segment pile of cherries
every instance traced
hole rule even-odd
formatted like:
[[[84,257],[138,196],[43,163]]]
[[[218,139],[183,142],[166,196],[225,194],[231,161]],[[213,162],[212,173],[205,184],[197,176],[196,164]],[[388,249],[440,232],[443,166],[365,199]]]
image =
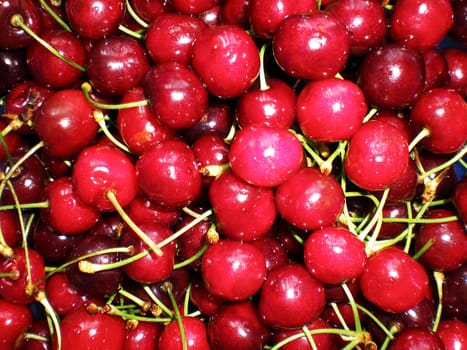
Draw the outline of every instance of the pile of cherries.
[[[2,111],[0,121],[0,343],[1,349],[158,349],[163,350],[392,349],[460,349],[467,345],[467,180],[465,176],[467,144],[467,1],[457,0],[51,0],[0,0],[0,91]]]

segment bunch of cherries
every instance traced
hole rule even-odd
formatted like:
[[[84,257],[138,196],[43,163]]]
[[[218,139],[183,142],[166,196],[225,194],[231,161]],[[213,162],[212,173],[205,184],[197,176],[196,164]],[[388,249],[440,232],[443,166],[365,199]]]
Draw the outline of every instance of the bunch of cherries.
[[[0,348],[9,349],[295,350],[300,349],[460,349],[467,345],[467,178],[465,174],[467,145],[467,2],[462,0],[119,0],[0,0],[0,92],[2,109],[0,144]]]

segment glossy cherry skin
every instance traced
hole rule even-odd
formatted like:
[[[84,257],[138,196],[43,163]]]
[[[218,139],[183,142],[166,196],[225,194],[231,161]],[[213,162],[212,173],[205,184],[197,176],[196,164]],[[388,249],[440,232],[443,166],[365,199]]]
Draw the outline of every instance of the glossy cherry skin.
[[[323,174],[316,168],[302,168],[291,175],[287,181],[277,187],[275,199],[277,210],[281,217],[294,226],[301,229],[313,230],[332,225],[336,222],[338,217],[342,211],[344,204],[344,195],[342,189],[337,181],[331,176],[327,176]]]
[[[12,86],[22,82],[27,79],[28,74],[27,73],[26,59],[25,50],[20,49],[16,50],[10,50],[0,49],[0,75],[5,78],[0,82],[0,95],[4,96],[10,90]]]
[[[201,175],[198,170],[193,152],[186,143],[178,140],[169,140],[159,144],[143,153],[136,163],[136,174],[140,190],[150,199],[160,206],[172,209],[179,209],[189,204],[196,199],[199,194],[201,187]]]
[[[230,146],[219,134],[212,132],[214,133],[207,133],[200,136],[194,141],[192,148],[198,165],[203,176],[203,183],[208,186],[214,179],[214,177],[210,176],[209,172],[203,173],[203,168],[217,165],[221,166],[229,163],[228,157]]]
[[[330,13],[344,23],[350,35],[350,52],[352,55],[361,56],[365,54],[373,48],[379,45],[384,40],[386,33],[386,22],[384,10],[380,3],[370,0],[345,0],[343,1],[333,1],[325,7],[325,11]]]
[[[109,191],[113,192],[117,200],[122,207],[130,203],[135,197],[137,193],[137,181],[134,166],[127,155],[115,147],[109,146],[94,145],[86,148],[78,155],[73,169],[72,180],[75,192],[79,198],[89,205],[93,206],[101,211],[110,211],[115,208],[106,196]]]
[[[190,298],[190,302],[199,310],[205,315],[209,317],[213,315],[217,311],[221,305],[227,302],[222,298],[209,292],[206,287],[201,277],[197,274],[193,274],[191,279],[192,281],[192,286]]]
[[[365,244],[354,234],[342,227],[328,227],[315,231],[308,237],[304,244],[304,258],[305,264],[312,275],[323,283],[330,284],[339,284],[357,277],[362,273],[367,260],[367,256],[365,250]],[[336,263],[340,267],[336,270]]]
[[[136,325],[127,330],[123,348],[127,350],[152,350],[157,349],[157,345],[159,337],[162,331],[162,328],[159,324],[151,322],[138,321]]]
[[[189,67],[184,64],[176,62],[166,62],[153,66],[147,73],[144,80],[144,89],[152,110],[164,126],[177,130],[189,128],[196,124],[201,118],[206,111],[208,103],[208,92],[199,78]]]
[[[462,266],[455,270],[445,273],[445,278],[443,286],[443,318],[447,319],[452,318],[461,320],[467,323],[467,265],[463,264]]]
[[[445,58],[442,52],[437,49],[429,49],[423,53],[425,64],[425,80],[424,91],[429,90],[433,88],[444,86],[447,82],[449,78],[449,73],[447,63]]]
[[[212,350],[256,349],[261,349],[267,343],[270,338],[270,332],[261,321],[256,308],[252,302],[247,301],[236,302],[228,303],[220,307],[216,313],[210,319],[207,325],[208,335]]]
[[[64,158],[76,155],[80,151],[94,140],[97,134],[98,126],[94,119],[93,112],[95,108],[87,101],[80,90],[76,89],[63,89],[57,91],[47,99],[37,111],[34,120],[34,127],[36,132],[39,137],[45,144],[45,150],[50,156],[58,158]]]
[[[223,25],[212,27],[202,32],[194,43],[193,48],[192,65],[194,69],[206,85],[210,93],[216,96],[224,98],[230,98],[238,96],[248,89],[252,84],[256,78],[259,72],[260,64],[259,53],[254,41],[242,28],[234,25]]]
[[[125,322],[119,317],[111,316],[104,313],[89,313],[84,307],[79,310],[69,314],[61,321],[60,326],[62,346],[63,349],[70,349],[74,348],[79,344],[80,349],[97,349],[104,348],[110,350],[123,350],[124,343],[126,335]],[[57,340],[55,336],[52,345],[52,349],[57,349]]]
[[[446,48],[442,50],[443,57],[445,58],[447,65],[448,73],[449,77],[446,83],[446,87],[457,91],[465,98],[467,98],[467,80],[466,76],[467,68],[467,55],[465,51],[458,48],[452,47],[454,48]]]
[[[2,210],[0,213],[0,226],[1,234],[5,242],[9,247],[13,248],[20,245],[22,238],[19,221],[18,214],[16,210]]]
[[[97,209],[84,203],[74,192],[72,181],[70,177],[64,177],[55,180],[47,185],[45,192],[45,196],[49,204],[48,208],[41,209],[41,216],[44,222],[45,222],[56,231],[66,234],[80,234],[92,228],[97,223],[100,213]]]
[[[260,250],[261,250],[265,258],[266,270],[269,271],[276,267],[287,264],[289,262],[289,258],[288,254],[286,250],[276,238],[272,235],[267,234],[252,241],[250,243]]]
[[[73,31],[80,36],[86,39],[95,40],[111,35],[117,32],[118,27],[121,23],[125,10],[125,6],[124,1],[118,0],[105,1],[97,0],[73,0],[66,2],[65,7],[68,21]]]
[[[467,139],[467,104],[461,95],[456,91],[444,88],[436,88],[422,94],[415,104],[410,114],[410,120],[417,131],[423,128],[427,128],[431,134],[422,141],[421,145],[434,153],[451,153],[456,151],[464,145]]]
[[[394,44],[386,44],[372,51],[366,55],[360,65],[359,76],[359,84],[364,93],[368,103],[379,107],[390,108],[401,108],[409,106],[417,99],[424,86],[425,76],[423,56],[417,50]]]
[[[192,350],[211,350],[208,339],[206,324],[201,320],[195,317],[182,317],[181,321],[186,339],[187,349]],[[180,327],[177,320],[175,320],[166,325],[159,337],[158,346],[158,350],[182,349],[182,340],[180,332]]]
[[[124,94],[127,90],[140,84],[150,67],[147,53],[137,40],[126,36],[113,36],[96,42],[89,53],[87,63],[87,75],[93,87],[102,94],[107,96],[120,95]]]
[[[78,82],[82,72],[49,51],[39,42],[36,42],[27,48],[27,62],[28,68],[34,80],[41,85],[56,89],[69,87]],[[86,52],[84,47],[80,40],[73,34],[64,30],[55,30],[43,34],[42,39],[44,40],[66,58],[80,66],[84,66],[86,61]]]
[[[22,143],[22,139],[18,133],[13,131],[14,132],[9,132],[5,137],[5,141],[9,151],[12,152],[14,152],[19,149]],[[6,155],[5,149],[3,145],[0,148],[0,159],[5,159]],[[0,120],[0,129],[3,130],[8,126],[7,122]]]
[[[412,349],[416,350],[428,349],[439,350],[444,350],[445,348],[439,336],[434,332],[428,329],[418,328],[407,328],[402,332],[396,335],[394,339],[391,343],[389,347],[390,350]]]
[[[383,121],[374,120],[361,125],[350,140],[346,157],[344,161],[344,167],[348,178],[361,188],[372,191],[382,190],[389,186],[404,174],[408,166],[409,159],[408,144],[406,137],[400,130]]]
[[[466,343],[467,339],[467,324],[459,320],[442,320],[439,325],[437,333],[444,345],[446,350],[453,350],[461,348]]]
[[[9,302],[4,299],[0,299],[0,307],[2,311],[0,314],[0,326],[2,330],[0,337],[0,346],[5,349],[14,349],[15,341],[33,324],[33,316],[29,307],[25,305],[20,305]]]
[[[227,0],[223,2],[221,10],[221,17],[224,24],[233,24],[241,27],[245,29],[250,29],[250,10],[251,4],[250,0]]]
[[[273,187],[277,186],[284,182],[303,165],[303,150],[299,141],[296,136],[287,130],[282,128],[257,125],[250,125],[237,132],[231,144],[229,154],[229,159],[232,170],[238,177],[255,186]]]
[[[279,26],[282,20],[291,15],[300,14],[310,14],[317,11],[317,2],[314,0],[298,1],[300,2],[292,1],[264,0],[258,0],[256,1],[252,1],[250,7],[250,22],[252,30],[256,36],[267,39],[271,38]]]
[[[137,197],[125,208],[128,214],[135,223],[154,222],[160,223],[168,226],[172,226],[176,224],[179,220],[181,213],[179,209],[169,209],[159,206],[149,199],[141,195],[137,195]]]
[[[298,96],[297,103],[297,121],[300,128],[307,137],[313,140],[323,142],[333,142],[348,139],[353,135],[362,123],[367,111],[367,105],[362,91],[357,85],[349,80],[344,80],[332,77],[331,78],[310,82],[301,91]]]
[[[151,1],[141,0],[131,0],[130,3],[135,13],[139,16],[145,21],[149,23],[156,19],[161,15],[168,12],[172,12],[173,9],[170,3],[164,0]]]
[[[441,42],[448,32],[452,25],[454,20],[453,15],[453,10],[449,0],[437,1],[424,0],[412,1],[403,0],[396,3],[391,14],[389,31],[392,39],[409,47],[412,47],[424,51],[434,47]]]
[[[453,201],[458,213],[459,213],[460,217],[464,223],[467,223],[467,177],[465,177],[458,182],[457,183],[455,189],[454,189],[452,197]]]
[[[147,29],[145,39],[146,48],[151,59],[156,63],[174,61],[188,65],[191,61],[193,43],[197,38],[208,26],[198,18],[184,14],[172,13],[165,13],[156,18]]]
[[[224,239],[217,243],[209,246],[203,255],[201,269],[202,277],[208,290],[212,293],[228,300],[245,300],[255,294],[262,286],[266,273],[266,267],[264,255],[259,249],[249,243]]]
[[[309,323],[316,319],[324,307],[325,303],[325,294],[323,285],[310,274],[303,265],[293,263],[278,267],[269,272],[260,293],[258,308],[261,318],[266,325],[276,328],[285,328],[300,327],[304,324]]]
[[[288,74],[296,78],[312,80],[316,80],[331,77],[342,70],[348,58],[350,46],[349,33],[343,24],[332,15],[322,12],[318,12],[310,15],[292,15],[284,19],[279,26],[273,36],[273,52],[276,60],[280,67]]]
[[[216,216],[216,220],[217,228],[227,237],[236,240],[250,241],[267,233],[269,229],[273,226],[276,216],[276,211],[273,192],[272,188],[254,186],[249,184],[235,176],[231,171],[227,171],[214,180],[209,189],[209,199]]]
[[[456,269],[466,262],[467,256],[467,234],[461,221],[457,220],[452,222],[442,223],[425,224],[421,226],[419,231],[416,236],[415,247],[416,250],[420,249],[432,239],[433,244],[420,258],[420,262],[431,269],[439,271],[448,271]],[[456,212],[446,209],[434,209],[428,213],[427,218],[433,219],[451,216],[455,216]]]
[[[359,279],[359,284],[362,292],[366,299],[383,310],[390,312],[399,313],[403,312],[411,308],[417,304],[427,295],[429,282],[427,274],[422,265],[405,252],[395,247],[390,247],[379,251],[370,256],[363,272]]]
[[[220,0],[172,0],[171,3],[174,8],[178,11],[182,13],[189,14],[199,14],[210,9],[211,8],[220,3]]]

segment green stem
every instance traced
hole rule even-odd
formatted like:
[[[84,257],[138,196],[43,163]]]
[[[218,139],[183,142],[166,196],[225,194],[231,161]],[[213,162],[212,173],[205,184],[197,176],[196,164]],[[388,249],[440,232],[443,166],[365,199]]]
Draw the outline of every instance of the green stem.
[[[142,27],[144,28],[148,28],[149,26],[149,24],[139,17],[132,7],[129,1],[130,0],[125,0],[126,8],[132,19]]]
[[[172,311],[162,302],[160,300],[152,291],[149,286],[146,285],[142,287],[148,295],[155,304],[166,314],[167,314],[170,319],[171,320],[172,320],[174,316]]]
[[[260,89],[262,91],[268,90],[270,88],[267,82],[265,74],[264,59],[265,52],[268,45],[269,44],[263,44],[261,48],[259,53],[260,59],[260,69],[259,73]]]
[[[451,158],[445,162],[425,172],[420,175],[420,178],[423,179],[441,171],[447,168],[463,158],[467,153],[467,146],[465,146]]]
[[[354,319],[355,325],[355,330],[357,334],[361,334],[362,333],[362,329],[361,322],[356,303],[351,292],[346,283],[343,283],[341,286],[343,289],[349,301],[352,311]]]
[[[182,350],[188,350],[188,348],[186,334],[183,323],[178,306],[172,291],[171,288],[167,288],[167,290],[166,291],[172,304],[172,306],[174,310],[175,318],[179,328],[182,346]]]
[[[202,256],[209,246],[209,243],[205,242],[203,245],[195,254],[188,258],[180,262],[174,264],[173,268],[174,270],[182,268],[187,266],[191,264],[197,260]]]
[[[438,304],[435,319],[434,324],[432,328],[433,332],[437,332],[441,319],[443,307],[443,285],[445,280],[445,276],[442,272],[434,271],[434,273],[433,273],[436,284],[438,296]]]
[[[105,110],[118,110],[122,109],[140,107],[148,105],[149,101],[147,99],[139,101],[132,102],[121,104],[109,104],[101,103],[92,99],[91,95],[92,87],[87,81],[81,84],[81,89],[87,101],[97,108]]]
[[[33,209],[48,208],[49,206],[49,202],[47,201],[42,201],[44,202],[30,203],[21,203],[17,205],[15,204],[0,206],[0,211],[5,210],[13,210],[18,208],[22,210]]]
[[[40,0],[41,6],[46,10],[48,14],[50,14],[53,19],[64,29],[69,32],[72,32],[72,30],[68,24],[51,8],[45,0]]]
[[[432,238],[430,238],[413,256],[414,259],[417,260],[429,249],[432,247],[434,243],[434,239]]]
[[[129,36],[134,38],[138,40],[140,40],[144,39],[144,34],[138,31],[134,31],[122,25],[119,25],[118,29]]]
[[[423,128],[415,137],[410,143],[408,148],[410,153],[413,150],[417,144],[423,139],[430,136],[431,134],[430,130],[427,128]]]
[[[373,313],[364,307],[358,304],[356,304],[356,307],[363,312],[377,324],[380,328],[386,335],[388,337],[392,340],[394,337],[392,333],[387,328],[377,317],[373,315]]]
[[[121,149],[122,150],[127,153],[132,153],[130,149],[124,144],[115,138],[112,134],[108,129],[105,121],[106,119],[105,115],[103,114],[101,110],[94,110],[93,113],[94,119],[106,136],[116,147]]]

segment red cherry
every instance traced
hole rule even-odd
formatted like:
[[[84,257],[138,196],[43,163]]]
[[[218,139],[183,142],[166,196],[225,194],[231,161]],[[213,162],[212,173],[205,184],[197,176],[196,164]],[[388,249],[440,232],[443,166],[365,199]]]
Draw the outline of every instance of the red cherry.
[[[168,1],[162,0],[151,1],[141,0],[130,0],[131,6],[137,15],[142,19],[147,22],[151,22],[156,19],[163,14],[174,10],[171,5]]]
[[[202,33],[194,43],[193,50],[192,64],[194,69],[206,85],[210,93],[216,96],[224,98],[230,98],[238,96],[248,89],[252,84],[259,73],[260,63],[259,53],[254,41],[242,28],[234,25],[222,25],[209,28]]]
[[[158,323],[150,322],[138,321],[136,325],[127,330],[125,340],[123,345],[123,349],[128,350],[152,350],[157,349],[159,337],[162,331],[162,327]]]
[[[467,177],[465,177],[457,183],[453,193],[453,201],[460,216],[465,225],[466,222],[467,224]]]
[[[365,268],[359,279],[359,284],[362,292],[366,299],[383,310],[395,313],[403,312],[411,308],[417,304],[427,295],[429,282],[427,274],[422,265],[406,253],[395,247],[390,247],[379,251],[369,257]]]
[[[222,298],[209,292],[201,278],[196,275],[192,276],[192,287],[191,291],[190,300],[196,308],[200,310],[202,314],[207,316],[211,316],[219,309],[220,305],[224,304],[225,300]]]
[[[443,318],[448,319],[450,318],[457,319],[467,322],[467,300],[467,264],[463,264],[460,268],[448,272],[444,274],[445,277],[443,285]]]
[[[445,48],[442,52],[447,64],[449,78],[445,86],[449,88],[453,89],[457,91],[465,98],[467,98],[467,80],[466,76],[467,68],[467,55],[465,51],[457,48]]]
[[[333,225],[342,211],[344,204],[344,194],[339,184],[333,177],[322,174],[318,169],[312,168],[303,168],[289,176],[288,180],[279,186],[276,191],[275,200],[278,213],[289,223],[298,228],[312,230]]]
[[[21,83],[25,82],[27,78],[27,70],[25,50],[10,50],[0,49],[0,73],[3,78],[0,84],[0,95],[5,96],[10,91],[14,90],[14,85],[21,85]],[[5,108],[6,106],[6,100],[5,102]]]
[[[467,7],[465,2],[461,0],[454,0],[450,2],[452,7],[454,18],[454,22],[450,30],[449,34],[454,40],[462,45],[466,45],[467,41],[467,21],[466,17],[467,11]]]
[[[433,88],[444,86],[448,81],[449,75],[447,63],[442,52],[436,49],[431,49],[426,51],[423,55],[425,63],[425,82],[424,91],[429,90]]]
[[[0,210],[0,229],[1,235],[8,246],[12,248],[19,246],[22,241],[22,237],[21,233],[19,220],[17,210]]]
[[[200,13],[210,9],[221,2],[220,0],[172,0],[171,3],[174,8],[178,11],[187,14],[200,14]]]
[[[269,271],[279,266],[287,264],[289,262],[289,258],[286,250],[276,238],[271,235],[266,234],[252,241],[250,243],[263,252],[264,257],[265,255],[266,270]]]
[[[201,170],[203,174],[203,168],[211,166],[222,166],[228,163],[229,146],[219,134],[215,133],[206,133],[198,137],[194,142],[192,147],[198,166]],[[214,178],[208,175],[203,178],[204,185],[207,185],[211,183]]]
[[[405,172],[408,166],[409,158],[409,154],[407,140],[404,134],[398,129],[383,121],[373,120],[362,125],[354,134],[349,143],[348,150],[344,163],[344,167],[348,178],[357,185],[362,188],[371,191],[382,190],[389,186],[401,177]]]
[[[398,222],[383,222],[380,229],[378,236],[379,239],[387,239],[394,238],[407,228],[407,224]],[[384,206],[382,212],[383,218],[408,218],[408,211],[406,203],[399,203],[395,205],[388,205]]]
[[[437,333],[445,347],[446,350],[450,350],[461,349],[463,345],[467,342],[467,324],[459,320],[442,320],[439,324],[438,328]]]
[[[287,74],[297,78],[304,79],[317,80],[331,77],[342,70],[348,58],[350,45],[349,34],[344,25],[332,15],[322,12],[318,12],[310,15],[292,15],[284,19],[279,26],[273,36],[273,48],[274,56],[277,62]]]
[[[15,341],[25,332],[29,329],[33,322],[33,316],[29,307],[25,305],[19,305],[8,301],[4,299],[0,299],[0,308],[3,312],[0,312],[0,326],[2,330],[0,337],[0,346],[5,349],[15,349]]]
[[[208,340],[206,324],[201,320],[196,317],[181,317],[181,322],[185,336],[187,346],[186,350],[211,350]],[[177,349],[182,349],[182,338],[178,321],[174,320],[165,326],[159,338],[158,345],[158,349],[162,350]]]
[[[409,349],[420,350],[424,349],[441,350],[445,349],[445,348],[439,336],[434,332],[428,329],[418,328],[408,328],[403,331],[395,336],[389,347],[390,350],[402,350]]]
[[[152,201],[145,197],[139,195],[125,208],[127,213],[133,221],[137,224],[147,222],[154,222],[169,226],[175,225],[179,220],[180,215],[180,211],[177,209],[172,210],[158,206]]]
[[[221,16],[224,24],[231,24],[239,26],[245,29],[250,29],[250,10],[251,4],[249,0],[224,0],[221,10]]]

